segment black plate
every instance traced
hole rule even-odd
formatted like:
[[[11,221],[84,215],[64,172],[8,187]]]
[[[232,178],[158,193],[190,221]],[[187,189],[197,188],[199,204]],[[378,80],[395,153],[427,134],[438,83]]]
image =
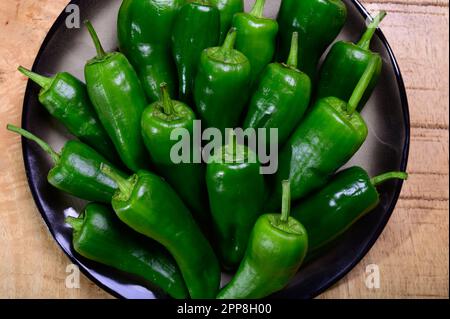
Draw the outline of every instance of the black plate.
[[[398,65],[391,49],[382,32],[378,29],[372,47],[382,55],[385,64],[380,83],[364,111],[363,115],[371,129],[366,144],[348,165],[358,164],[367,169],[371,175],[394,170],[406,170],[409,148],[409,115],[407,99],[403,81]],[[84,274],[114,296],[129,298],[154,298],[159,296],[146,287],[140,285],[126,276],[108,268],[88,261],[76,254],[71,247],[71,231],[64,223],[65,216],[81,210],[85,203],[70,196],[66,195],[51,187],[45,179],[50,166],[49,158],[35,144],[23,141],[23,155],[29,184],[36,204],[50,231],[63,250],[75,264],[79,265]],[[304,266],[302,270],[286,289],[278,293],[273,297],[306,298],[315,297],[346,275],[366,254],[375,242],[384,228],[392,213],[402,188],[402,181],[392,181],[380,187],[381,202],[378,208],[357,223],[354,227],[338,240],[332,251],[311,263]],[[50,75],[60,71],[68,71],[83,79],[84,62],[96,54],[86,29],[67,29],[65,25],[67,13],[63,12],[58,18],[45,39],[34,63],[33,70],[40,73]],[[22,126],[48,141],[58,150],[65,140],[72,137],[59,124],[50,117],[38,102],[38,87],[30,82],[27,87],[24,103]],[[117,47],[116,38],[116,17],[121,0],[75,0],[70,3],[80,6],[81,21],[88,18],[93,22],[106,49],[113,50]],[[346,0],[349,16],[347,24],[340,37],[356,42],[365,26],[365,19],[369,14],[357,0]],[[271,16],[275,16],[279,6],[280,0],[268,1],[267,10]],[[247,8],[254,1],[247,1]]]

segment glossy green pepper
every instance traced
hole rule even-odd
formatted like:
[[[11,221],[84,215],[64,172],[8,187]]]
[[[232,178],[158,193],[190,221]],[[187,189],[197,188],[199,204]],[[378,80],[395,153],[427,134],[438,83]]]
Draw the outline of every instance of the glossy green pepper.
[[[172,188],[161,178],[151,173],[144,171],[140,171],[129,179],[125,179],[105,166],[101,170],[119,184],[119,190],[112,199],[112,206],[120,220],[137,232],[155,240],[167,248],[177,262],[189,291],[191,297],[195,299],[202,298],[214,298],[219,288],[221,275],[219,263],[209,243],[194,220],[190,212]]]
[[[264,10],[265,0],[256,0],[253,9],[248,13],[238,13],[233,17],[232,26],[237,29],[236,49],[244,54],[249,59],[251,66],[251,78],[252,83],[256,81],[263,70],[273,60],[276,48],[276,39],[278,32],[278,23],[272,19],[264,17]]]
[[[159,83],[166,82],[172,90],[177,87],[177,75],[175,64],[171,54],[171,33],[173,24],[176,16],[182,5],[186,4],[186,0],[123,0],[119,13],[117,25],[119,45],[121,52],[125,54],[136,70],[140,78],[143,87],[148,97],[152,101],[157,101],[159,96]]]
[[[321,68],[317,91],[317,98],[332,96],[345,100],[349,99],[355,86],[364,72],[370,60],[373,58],[377,59],[377,68],[369,85],[356,110],[361,111],[368,100],[377,84],[381,73],[383,62],[381,56],[377,53],[370,51],[370,43],[375,31],[380,23],[387,14],[383,10],[372,22],[368,27],[365,33],[357,44],[343,41],[336,42],[332,47],[325,60]]]
[[[319,61],[325,51],[338,35],[346,22],[347,14],[347,10],[345,4],[340,0],[283,0],[280,9],[277,20],[280,26],[278,60],[283,62],[287,59],[289,52],[291,36],[293,32],[299,32],[300,43],[299,58],[299,69],[309,75],[313,83],[316,79],[316,74]]]
[[[172,33],[172,51],[177,65],[179,84],[179,99],[191,105],[192,101],[192,92],[194,84],[195,76],[197,72],[201,54],[204,49],[215,46],[219,43],[220,35],[220,15],[219,11],[215,6],[211,5],[210,0],[195,0],[189,2],[182,7],[176,18]]]
[[[95,201],[105,203],[109,203],[117,189],[117,183],[99,170],[102,163],[106,164],[120,176],[125,176],[123,173],[116,169],[101,155],[84,143],[77,141],[70,141],[65,144],[60,154],[55,151],[46,143],[34,135],[27,131],[9,124],[6,129],[19,134],[28,139],[37,143],[43,150],[49,154],[53,162],[53,167],[48,174],[47,179],[50,184],[56,188],[79,198],[91,201]]]
[[[223,43],[228,32],[231,26],[232,20],[235,14],[244,11],[244,0],[211,0],[211,3],[219,9],[220,13],[220,38],[219,43]]]
[[[215,233],[219,249],[218,255],[226,269],[235,269],[239,264],[244,256],[251,230],[261,213],[265,195],[265,188],[264,179],[260,172],[260,165],[254,152],[242,145],[237,145],[235,135],[230,135],[229,144],[222,148],[208,161],[206,179]]]
[[[308,253],[312,253],[330,242],[350,228],[357,221],[375,208],[379,203],[380,198],[376,188],[376,186],[390,179],[407,179],[408,174],[401,172],[395,172],[387,173],[371,179],[365,170],[359,167],[352,167],[339,173],[321,190],[307,198],[292,210],[292,216],[304,225],[308,233],[309,241],[309,249]]]
[[[377,62],[374,58],[367,68],[348,103],[334,97],[329,97],[318,100],[312,109],[298,127],[280,153],[279,158],[279,168],[274,179],[277,184],[288,177],[291,181],[293,201],[304,197],[313,191],[326,185],[332,174],[346,163],[357,152],[364,142],[368,134],[368,129],[364,120],[356,111],[356,107],[364,93],[377,67]],[[268,208],[275,208],[281,196],[280,192],[275,191],[269,203]]]
[[[294,32],[292,39],[292,45],[290,54],[286,64],[276,63],[269,64],[263,73],[254,93],[250,103],[249,110],[243,125],[245,129],[250,128],[278,128],[278,144],[283,145],[302,118],[306,110],[309,105],[311,93],[311,82],[308,76],[297,69],[298,33]]]
[[[89,95],[95,109],[103,125],[114,144],[119,155],[123,162],[130,170],[136,171],[149,165],[148,160],[140,130],[140,122],[142,113],[147,104],[145,94],[141,86],[138,76],[125,56],[121,53],[116,52],[112,53],[105,53],[94,29],[90,22],[87,21],[86,24],[93,40],[97,51],[97,56],[89,61],[85,67],[85,76]]]
[[[195,82],[195,86],[194,97],[198,113],[207,126],[217,128],[224,133],[226,128],[234,128],[238,126],[243,111],[246,105],[248,99],[251,79],[251,69],[249,60],[240,52],[234,49],[236,37],[236,29],[231,29],[222,47],[215,47],[204,50],[202,54],[198,73]]]
[[[217,299],[257,299],[266,297],[284,288],[298,271],[306,255],[308,247],[308,235],[301,223],[289,216],[290,208],[289,181],[283,181],[283,190],[282,211],[281,215],[277,214],[267,214],[260,217],[257,221],[252,231],[245,256],[236,274],[228,285],[219,292]]]
[[[95,149],[112,161],[117,161],[118,157],[113,144],[99,120],[97,115],[89,99],[85,84],[72,75],[66,72],[56,74],[54,77],[45,77],[30,71],[20,66],[19,71],[41,87],[39,95],[39,102],[46,108],[49,113],[66,127],[70,133]]]
[[[193,158],[189,157],[189,163],[174,163],[171,157],[172,149],[179,141],[172,140],[171,136],[176,129],[185,129],[191,137],[194,136],[194,122],[196,118],[192,110],[185,104],[179,101],[171,100],[168,90],[167,84],[161,84],[161,100],[150,105],[144,112],[142,116],[142,134],[153,164],[155,165],[159,174],[164,177],[180,196],[194,214],[194,216],[201,226],[207,224],[210,219],[207,207],[206,189],[204,168],[202,164],[194,163]],[[201,146],[192,146],[189,153],[192,154]]]
[[[187,299],[189,295],[180,271],[174,260],[162,246],[144,237],[140,236],[122,223],[107,206],[92,203],[87,205],[78,218],[70,217],[66,218],[66,222],[73,228],[73,247],[77,253],[86,258],[142,278],[158,289],[161,289],[172,297],[179,299]]]

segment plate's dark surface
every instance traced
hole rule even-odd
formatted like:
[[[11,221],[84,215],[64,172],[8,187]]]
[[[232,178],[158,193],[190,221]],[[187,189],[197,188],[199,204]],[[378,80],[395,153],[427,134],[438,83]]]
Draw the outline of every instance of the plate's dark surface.
[[[378,30],[371,47],[382,54],[384,67],[380,83],[362,114],[369,126],[370,133],[365,145],[348,165],[358,164],[367,169],[372,176],[387,171],[406,169],[409,147],[409,116],[406,95],[400,71],[390,48],[382,33]],[[71,247],[71,231],[64,223],[65,216],[81,210],[85,203],[62,193],[47,184],[46,175],[50,167],[50,160],[34,143],[23,142],[23,153],[29,184],[36,203],[52,234],[58,243],[70,258],[77,264],[86,275],[112,294],[127,298],[153,298],[158,297],[148,288],[115,271],[88,261],[76,254]],[[316,296],[338,281],[356,265],[376,241],[391,215],[398,198],[402,185],[401,181],[392,181],[379,188],[381,195],[381,203],[378,208],[357,223],[354,227],[338,240],[329,253],[311,263],[305,265],[297,276],[286,289],[276,294],[275,297],[302,298],[310,298]],[[49,32],[34,63],[33,70],[43,74],[51,75],[59,71],[67,71],[83,79],[84,62],[96,54],[86,29],[68,29],[65,24],[67,13],[63,12]],[[38,87],[30,82],[26,91],[23,112],[23,127],[50,142],[58,150],[70,135],[48,115],[37,99]],[[93,22],[106,49],[111,50],[117,48],[116,35],[116,17],[121,0],[76,0],[71,2],[80,6],[81,21],[88,18]],[[367,11],[355,0],[345,0],[349,13],[348,21],[340,38],[356,41],[364,28]],[[267,14],[275,16],[281,0],[269,0],[267,6]],[[247,10],[253,1],[246,1]]]

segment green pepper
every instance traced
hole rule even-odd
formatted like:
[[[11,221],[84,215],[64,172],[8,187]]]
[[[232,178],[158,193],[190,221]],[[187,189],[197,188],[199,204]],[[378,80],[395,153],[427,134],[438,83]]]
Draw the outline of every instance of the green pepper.
[[[135,275],[147,281],[152,285],[162,290],[174,298],[181,299],[187,299],[189,295],[180,271],[173,259],[162,246],[138,235],[118,220],[109,207],[93,203],[87,205],[78,218],[70,217],[66,218],[66,223],[73,227],[73,246],[76,252],[87,259],[109,266],[129,274]]]
[[[244,54],[249,59],[251,66],[251,80],[253,84],[256,81],[261,73],[267,65],[273,60],[276,48],[276,39],[278,32],[278,23],[272,19],[264,17],[264,12],[265,0],[256,0],[253,9],[248,13],[236,13],[231,24],[237,29],[236,49]]]
[[[244,256],[251,230],[261,213],[265,195],[265,187],[263,175],[260,174],[260,165],[257,160],[257,155],[245,146],[236,144],[236,137],[232,134],[229,140],[229,144],[221,148],[208,162],[206,178],[213,222],[221,260],[226,269],[233,269],[237,267]]]
[[[198,73],[195,82],[194,96],[198,113],[207,126],[217,128],[223,132],[227,128],[234,128],[239,125],[240,118],[248,99],[250,86],[251,69],[249,60],[240,52],[234,49],[234,46],[237,34],[235,29],[231,29],[222,47],[215,47],[204,50],[202,54]]]
[[[350,228],[357,221],[378,206],[380,199],[377,191],[376,186],[390,179],[407,179],[408,175],[402,172],[395,172],[387,173],[371,179],[365,170],[359,167],[352,167],[339,173],[330,181],[328,185],[316,193],[310,196],[293,209],[292,216],[302,223],[308,232],[309,240],[309,253],[313,253],[318,249],[330,242]]]
[[[192,102],[192,92],[194,84],[195,76],[197,72],[201,54],[204,49],[215,46],[219,43],[220,35],[220,12],[216,7],[211,5],[210,0],[196,0],[186,3],[180,10],[175,21],[172,33],[172,50],[176,63],[178,71],[179,87],[179,99],[189,104]]]
[[[292,32],[299,32],[300,43],[299,58],[299,69],[309,75],[312,81],[315,82],[318,64],[321,57],[327,48],[339,34],[345,23],[347,16],[347,10],[345,4],[340,0],[283,0],[280,9],[277,20],[280,26],[278,60],[285,61],[288,56]]]
[[[190,159],[189,163],[175,163],[171,158],[171,153],[173,148],[177,141],[171,140],[172,132],[177,129],[186,129],[190,136],[194,136],[194,122],[196,118],[194,113],[186,104],[177,101],[171,100],[168,90],[167,84],[163,83],[161,87],[162,92],[160,101],[152,104],[145,110],[142,116],[142,134],[153,164],[157,167],[158,173],[167,180],[195,215],[197,221],[202,225],[207,224],[209,219],[208,209],[204,206],[206,201],[203,194],[206,192],[204,167],[200,164],[196,164]],[[191,149],[191,155],[195,151],[196,147],[194,145]]]
[[[136,171],[148,165],[148,160],[140,130],[140,122],[142,113],[147,104],[145,94],[141,86],[138,76],[124,54],[116,52],[106,54],[90,21],[85,22],[93,40],[97,51],[97,56],[89,61],[85,67],[85,75],[89,96],[105,129],[112,140],[120,157],[126,166],[132,171]]]
[[[60,154],[55,151],[45,142],[29,132],[25,130],[9,124],[7,127],[8,130],[19,134],[28,139],[37,143],[43,150],[49,154],[53,162],[53,167],[48,174],[47,179],[50,184],[56,188],[79,198],[91,201],[95,201],[105,203],[109,203],[117,189],[117,183],[99,170],[102,163],[106,163],[112,170],[113,167],[103,156],[87,145],[78,141],[70,141],[65,144]],[[123,173],[116,169],[113,170],[120,176],[125,176]]]
[[[211,3],[219,9],[220,13],[220,38],[219,43],[223,43],[228,32],[231,26],[232,21],[233,17],[236,13],[243,12],[244,10],[244,0],[211,0]]]
[[[117,25],[119,45],[121,52],[125,54],[132,64],[137,72],[141,81],[143,87],[148,97],[152,101],[157,101],[159,96],[159,84],[163,82],[168,83],[170,88],[176,88],[177,80],[175,64],[171,54],[171,33],[173,24],[177,13],[186,0],[123,0],[119,13]]]
[[[195,299],[202,298],[214,298],[217,293],[219,287],[221,276],[219,263],[209,243],[194,220],[190,212],[172,188],[161,178],[151,173],[144,171],[140,171],[129,179],[125,179],[111,170],[106,166],[102,166],[102,171],[113,179],[119,186],[119,190],[112,199],[112,206],[120,220],[136,231],[160,243],[169,250],[179,266],[191,297]]]
[[[377,67],[377,61],[372,59],[348,103],[334,97],[329,97],[318,100],[311,110],[295,131],[280,153],[278,171],[275,175],[274,181],[278,183],[287,178],[291,179],[293,200],[297,200],[304,197],[315,190],[325,186],[332,174],[346,163],[359,149],[367,138],[368,129],[364,120],[356,111],[356,107],[364,93]],[[280,197],[280,192],[275,190],[267,207],[271,208],[276,207]]]
[[[286,64],[276,63],[269,64],[263,73],[255,92],[251,100],[248,113],[244,123],[244,128],[278,128],[278,141],[279,145],[283,145],[302,118],[310,102],[311,90],[311,82],[308,76],[297,69],[298,32],[294,32],[292,38],[292,45],[290,54]]]
[[[46,108],[49,113],[66,127],[70,133],[95,149],[112,161],[117,161],[118,157],[113,145],[110,139],[99,120],[91,103],[88,96],[86,85],[72,75],[66,72],[56,74],[54,77],[45,77],[30,71],[21,66],[17,69],[41,87],[39,95],[39,102]]]
[[[266,297],[284,288],[296,273],[300,267],[306,255],[308,247],[308,235],[303,225],[293,218],[289,217],[290,211],[289,181],[283,181],[283,188],[282,211],[281,215],[277,214],[270,214],[262,215],[257,221],[252,231],[245,256],[236,274],[228,285],[219,292],[217,299],[257,299]]]
[[[372,22],[368,27],[367,30],[357,44],[343,41],[336,42],[332,47],[325,60],[321,68],[317,91],[317,98],[329,96],[334,96],[344,100],[348,100],[352,93],[353,89],[358,82],[369,62],[373,58],[377,58],[377,68],[369,85],[356,110],[361,111],[364,106],[370,97],[379,79],[383,63],[381,56],[377,53],[370,51],[370,43],[375,31],[380,23],[387,14],[383,10]]]

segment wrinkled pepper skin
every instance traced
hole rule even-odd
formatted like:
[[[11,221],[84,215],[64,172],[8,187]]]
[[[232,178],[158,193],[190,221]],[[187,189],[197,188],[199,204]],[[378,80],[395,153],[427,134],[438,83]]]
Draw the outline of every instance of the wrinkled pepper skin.
[[[195,82],[195,88],[194,95],[197,112],[208,128],[212,127],[221,130],[223,134],[226,128],[234,128],[238,126],[241,116],[248,101],[251,77],[251,69],[249,60],[240,52],[234,49],[233,50],[236,37],[236,33],[235,29],[231,29],[222,47],[215,47],[204,50],[202,54],[198,73]]]
[[[286,64],[276,63],[269,64],[262,75],[250,102],[249,111],[243,125],[244,129],[251,128],[265,128],[267,129],[274,128],[278,129],[278,145],[283,145],[302,118],[310,102],[311,92],[311,81],[306,74],[296,69],[297,63],[297,54],[298,38],[294,32],[293,43],[290,58]]]
[[[144,112],[142,116],[142,134],[152,162],[155,166],[159,174],[166,179],[190,209],[200,225],[206,225],[210,220],[207,204],[205,178],[204,165],[193,163],[193,159],[191,156],[189,163],[174,163],[170,156],[173,148],[178,142],[171,139],[172,132],[177,129],[186,129],[190,136],[194,136],[194,123],[196,117],[192,110],[185,104],[171,99],[169,95],[167,85],[163,83],[162,88],[161,100],[150,105]],[[194,153],[196,147],[192,146],[190,154]]]
[[[138,76],[125,56],[121,53],[116,52],[112,53],[105,53],[91,24],[87,23],[88,28],[94,41],[97,51],[97,56],[89,61],[85,67],[85,75],[89,96],[103,125],[114,144],[119,155],[124,164],[132,171],[137,171],[149,165],[148,160],[140,130],[140,122],[142,113],[147,104],[145,94],[141,86]]]
[[[251,66],[251,80],[253,84],[259,77],[264,68],[273,60],[276,49],[277,36],[278,32],[278,22],[272,19],[264,17],[264,10],[265,0],[257,0],[251,12],[247,13],[238,13],[233,17],[232,26],[237,29],[236,49],[244,54],[249,59]]]
[[[179,99],[184,102],[190,105],[192,102],[192,97],[195,78],[200,61],[200,57],[204,49],[215,46],[219,43],[220,33],[220,14],[218,9],[211,4],[209,0],[195,0],[184,5],[180,10],[175,21],[172,33],[172,52],[176,62],[178,74],[179,90]]]
[[[46,108],[49,113],[66,127],[70,133],[98,151],[110,160],[116,162],[118,157],[113,144],[99,120],[97,115],[88,96],[86,85],[74,76],[66,72],[59,73],[52,77],[45,77],[30,71],[20,66],[18,70],[36,83],[41,87],[39,95],[39,102]]]
[[[324,62],[321,68],[317,89],[317,98],[330,96],[334,96],[347,101],[350,97],[354,88],[363,74],[371,59],[375,58],[377,61],[377,68],[367,89],[356,110],[361,111],[369,99],[377,84],[382,70],[383,62],[381,56],[377,53],[370,51],[370,42],[373,35],[379,24],[387,13],[381,12],[372,22],[365,33],[357,44],[344,41],[337,42],[333,45]]]
[[[231,27],[232,20],[235,14],[239,13],[244,11],[244,0],[211,0],[211,3],[219,9],[220,13],[220,38],[219,43],[223,43],[228,32]]]
[[[182,5],[186,4],[186,0],[124,0],[119,11],[117,27],[118,31],[119,46],[122,53],[126,55],[138,74],[142,85],[150,101],[157,101],[159,97],[159,84],[166,81],[171,89],[177,88],[177,73],[174,61],[171,54],[171,33],[173,24],[176,16]]]
[[[257,221],[252,231],[245,256],[236,274],[232,279],[230,283],[221,290],[217,297],[219,299],[258,299],[266,297],[284,288],[298,271],[306,255],[308,248],[308,236],[304,227],[296,220],[289,216],[290,197],[285,190],[283,198],[283,209],[282,214],[270,214],[262,215]]]
[[[265,194],[264,176],[260,174],[260,165],[257,160],[257,155],[243,145],[236,145],[233,137],[232,142],[219,150],[208,164],[206,178],[212,216],[219,249],[219,256],[226,270],[237,269],[245,253],[251,231],[262,210]]]
[[[407,173],[396,172],[388,173],[371,180],[366,171],[359,167],[351,167],[339,173],[330,181],[328,185],[316,193],[308,197],[292,210],[292,216],[304,225],[308,234],[309,240],[309,249],[308,253],[312,253],[332,241],[347,230],[361,218],[378,206],[380,198],[376,188],[376,184],[393,178],[406,179]]]
[[[325,51],[338,35],[346,22],[347,14],[347,10],[345,4],[340,0],[283,0],[281,6],[277,19],[280,28],[279,37],[278,61],[286,61],[289,52],[291,36],[293,32],[298,32],[300,41],[298,62],[299,60],[299,69],[309,75],[312,81],[316,80],[316,74],[319,61]]]
[[[174,260],[162,246],[137,234],[118,220],[109,207],[94,203],[87,205],[83,213],[77,218],[69,217],[65,220],[73,229],[73,236],[72,243],[76,252],[87,259],[106,265],[129,274],[136,275],[176,299],[187,299],[189,295],[180,271]]]
[[[221,275],[219,263],[209,243],[194,220],[190,212],[172,188],[161,178],[149,172],[141,171],[127,180],[117,176],[106,167],[103,167],[105,173],[109,174],[118,184],[120,189],[112,199],[112,206],[120,220],[139,233],[155,240],[167,248],[178,264],[191,297],[195,299],[203,298],[207,299],[215,297],[219,288]]]
[[[118,187],[116,182],[101,172],[100,167],[103,162],[121,176],[125,176],[125,174],[116,169],[101,155],[96,151],[84,143],[77,141],[68,141],[58,155],[49,145],[29,132],[9,124],[7,129],[35,142],[45,151],[49,154],[53,162],[53,167],[48,174],[47,179],[51,185],[60,190],[79,198],[86,200],[104,203],[110,203],[111,200]]]

